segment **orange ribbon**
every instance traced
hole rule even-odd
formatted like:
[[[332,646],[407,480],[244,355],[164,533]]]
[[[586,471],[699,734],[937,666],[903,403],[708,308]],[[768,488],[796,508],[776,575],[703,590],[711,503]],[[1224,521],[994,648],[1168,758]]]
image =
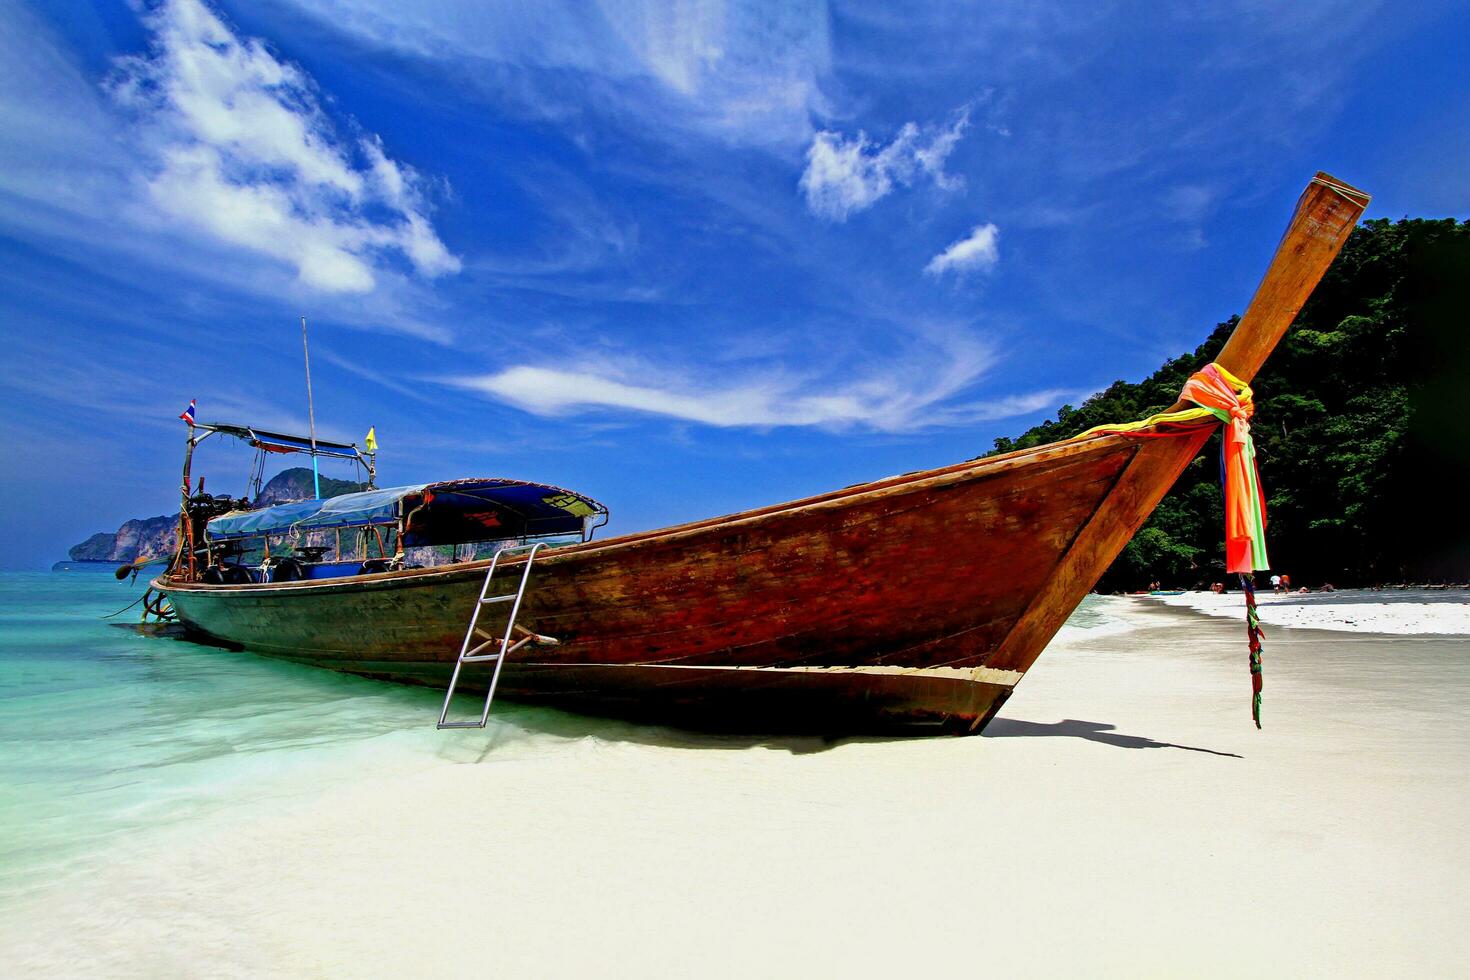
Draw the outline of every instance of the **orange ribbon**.
[[[1270,568],[1265,545],[1266,513],[1249,422],[1254,410],[1251,388],[1213,362],[1190,377],[1180,396],[1206,409],[1224,422],[1223,441],[1227,572],[1249,572]]]
[[[1112,432],[1127,436],[1168,436],[1189,430],[1170,428],[1213,416],[1225,424],[1223,436],[1223,475],[1226,523],[1226,571],[1248,573],[1269,568],[1265,542],[1266,514],[1249,422],[1254,410],[1252,388],[1215,362],[1190,376],[1180,396],[1199,407],[1155,415],[1140,422],[1097,426],[1073,438]]]

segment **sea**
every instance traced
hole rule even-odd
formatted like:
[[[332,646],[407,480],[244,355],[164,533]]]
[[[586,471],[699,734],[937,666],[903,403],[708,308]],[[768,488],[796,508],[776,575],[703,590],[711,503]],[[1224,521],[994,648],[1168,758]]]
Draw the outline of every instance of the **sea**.
[[[484,749],[485,734],[446,738],[433,727],[443,700],[439,691],[370,680],[137,631],[140,598],[147,581],[118,582],[108,564],[73,563],[49,572],[0,573],[0,908],[66,876],[85,875],[92,856],[166,834],[174,838],[223,810],[300,797],[371,775],[408,771],[448,761],[466,761]],[[497,704],[493,722],[521,754],[552,752],[568,739],[620,737],[628,727],[619,722],[582,718],[547,709]],[[1084,604],[1072,620],[1073,627],[1106,629],[1113,622],[1097,608]]]
[[[361,679],[247,654],[138,633],[139,608],[126,608],[143,593],[146,581],[118,582],[108,565],[75,564],[53,572],[0,573],[0,912],[7,903],[67,876],[85,874],[93,855],[193,825],[242,801],[294,797],[361,777],[366,769],[387,773],[433,762],[470,744],[433,737],[442,696],[433,691]],[[534,725],[536,710],[516,706],[508,714]]]

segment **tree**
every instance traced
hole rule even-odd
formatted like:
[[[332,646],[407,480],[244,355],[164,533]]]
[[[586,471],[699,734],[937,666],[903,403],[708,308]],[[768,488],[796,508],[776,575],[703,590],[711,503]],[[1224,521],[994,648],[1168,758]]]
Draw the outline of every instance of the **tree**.
[[[1470,221],[1409,219],[1367,221],[1355,230],[1254,385],[1256,409],[1253,432],[1267,495],[1269,549],[1274,562],[1298,581],[1331,581],[1342,586],[1388,580],[1470,579],[1470,522],[1459,516],[1470,477],[1470,326]],[[1223,503],[1218,484],[1218,435],[1192,464],[1101,581],[1104,588],[1137,588],[1154,579],[1187,586],[1223,575]],[[1216,356],[1239,318],[1219,324],[1192,354],[1171,360],[1142,382],[1116,382],[1078,407],[1064,406],[1055,417],[1015,437],[995,440],[995,453],[1030,447],[1070,437],[1095,425],[1143,418],[1172,405],[1189,374]]]

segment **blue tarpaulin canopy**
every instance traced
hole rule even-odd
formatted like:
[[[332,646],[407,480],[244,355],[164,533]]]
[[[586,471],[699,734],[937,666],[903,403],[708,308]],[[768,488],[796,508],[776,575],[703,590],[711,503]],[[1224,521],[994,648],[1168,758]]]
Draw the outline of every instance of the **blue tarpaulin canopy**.
[[[228,540],[316,530],[394,524],[403,516],[408,520],[403,543],[408,546],[458,543],[540,535],[584,532],[591,520],[607,514],[607,508],[592,499],[555,486],[500,479],[473,479],[366,491],[319,500],[303,500],[212,519],[206,530],[212,540]]]
[[[390,524],[398,518],[398,503],[408,495],[424,491],[424,485],[417,485],[344,494],[336,497],[289,502],[248,512],[225,515],[208,521],[207,532],[212,539],[232,539],[284,533],[294,531]]]

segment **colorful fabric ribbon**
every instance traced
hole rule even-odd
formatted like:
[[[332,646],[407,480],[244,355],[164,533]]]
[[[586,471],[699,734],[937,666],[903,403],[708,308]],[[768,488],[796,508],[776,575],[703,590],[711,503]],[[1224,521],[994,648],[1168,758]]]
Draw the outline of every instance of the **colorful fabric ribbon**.
[[[1173,427],[1213,416],[1225,424],[1222,448],[1226,527],[1226,572],[1247,573],[1270,568],[1265,541],[1266,513],[1249,423],[1254,410],[1251,387],[1214,362],[1189,377],[1180,396],[1199,407],[1158,414],[1139,422],[1101,425],[1091,428],[1074,438],[1110,433],[1143,437],[1179,434]]]
[[[1266,518],[1264,496],[1261,488],[1249,421],[1254,409],[1251,388],[1217,364],[1213,363],[1193,375],[1184,386],[1181,397],[1203,407],[1223,422],[1224,485],[1226,529],[1226,572],[1247,573],[1270,568],[1265,541]]]

